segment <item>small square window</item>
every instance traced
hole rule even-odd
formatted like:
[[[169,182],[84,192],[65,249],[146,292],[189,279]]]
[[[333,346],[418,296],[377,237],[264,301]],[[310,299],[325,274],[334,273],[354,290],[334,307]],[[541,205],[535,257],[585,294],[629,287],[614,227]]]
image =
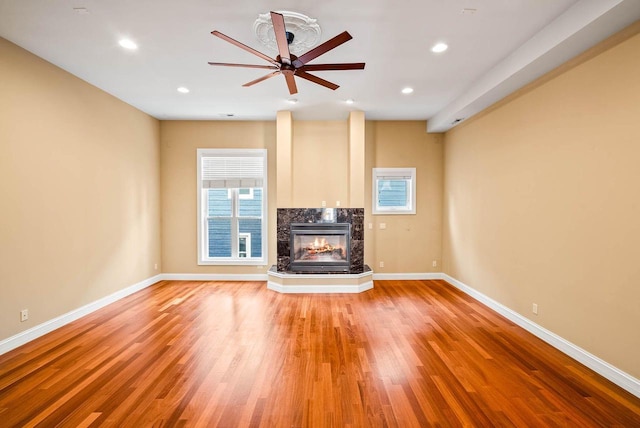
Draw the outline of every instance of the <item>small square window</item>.
[[[416,185],[415,181],[416,173],[416,168],[373,168],[373,173],[372,188],[373,192],[372,199],[372,214],[416,214]]]

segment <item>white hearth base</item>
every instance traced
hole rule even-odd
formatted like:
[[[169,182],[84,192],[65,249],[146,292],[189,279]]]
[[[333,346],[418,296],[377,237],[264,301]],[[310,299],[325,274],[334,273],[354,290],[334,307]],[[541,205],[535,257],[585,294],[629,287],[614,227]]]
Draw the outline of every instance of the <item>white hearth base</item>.
[[[362,273],[356,274],[309,274],[278,272],[276,267],[272,266],[268,272],[267,288],[281,293],[359,293],[373,288],[373,271],[370,269]]]

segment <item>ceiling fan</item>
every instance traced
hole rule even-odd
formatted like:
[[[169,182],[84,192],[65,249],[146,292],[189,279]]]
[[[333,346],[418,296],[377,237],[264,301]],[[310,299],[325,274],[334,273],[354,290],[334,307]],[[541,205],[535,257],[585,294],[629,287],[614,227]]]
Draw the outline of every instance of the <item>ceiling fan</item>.
[[[279,55],[274,59],[215,30],[210,33],[271,63],[271,65],[238,64],[228,63],[209,62],[208,64],[215,66],[222,66],[256,68],[273,70],[271,73],[244,84],[245,88],[280,74],[284,75],[290,94],[294,94],[298,92],[294,76],[299,77],[334,90],[340,86],[309,73],[309,71],[352,70],[364,69],[365,63],[312,64],[307,64],[312,60],[350,40],[352,36],[346,31],[312,49],[298,57],[290,53],[289,44],[293,39],[294,35],[286,30],[283,14],[271,12],[271,18],[278,49]]]

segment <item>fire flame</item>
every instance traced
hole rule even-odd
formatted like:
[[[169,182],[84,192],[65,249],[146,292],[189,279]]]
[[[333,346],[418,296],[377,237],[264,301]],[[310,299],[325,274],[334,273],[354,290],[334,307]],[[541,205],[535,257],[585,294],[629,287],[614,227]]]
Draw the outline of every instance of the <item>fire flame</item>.
[[[326,239],[325,238],[321,238],[320,240],[316,237],[313,244],[312,244],[314,248],[321,248],[327,245]]]
[[[327,252],[332,252],[335,248],[327,242],[325,238],[320,238],[316,237],[313,242],[309,244],[305,249],[311,254]]]

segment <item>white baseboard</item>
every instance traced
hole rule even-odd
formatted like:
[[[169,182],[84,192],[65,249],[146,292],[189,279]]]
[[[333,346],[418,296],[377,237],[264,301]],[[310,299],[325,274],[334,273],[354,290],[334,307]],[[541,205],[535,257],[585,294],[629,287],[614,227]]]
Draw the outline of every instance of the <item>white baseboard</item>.
[[[165,273],[160,275],[162,280],[174,280],[197,281],[267,281],[268,278],[266,273],[264,274],[197,274]]]
[[[442,279],[442,273],[435,273],[430,273],[373,273],[373,280],[425,280]]]
[[[465,284],[446,274],[441,273],[438,278],[448,282],[457,288],[500,314],[511,321],[549,344],[564,353],[578,361],[612,382],[636,396],[640,398],[640,380],[621,370],[574,344],[533,322],[527,318]]]
[[[134,293],[162,280],[162,275],[156,275],[156,276],[146,279],[123,289],[50,320],[33,327],[8,338],[0,341],[0,355],[12,350],[46,334],[54,330],[78,319],[114,302]]]
[[[359,293],[373,288],[373,281],[369,281],[359,285],[290,285],[284,286],[268,280],[267,285],[268,289],[282,293],[294,294],[303,293]]]

